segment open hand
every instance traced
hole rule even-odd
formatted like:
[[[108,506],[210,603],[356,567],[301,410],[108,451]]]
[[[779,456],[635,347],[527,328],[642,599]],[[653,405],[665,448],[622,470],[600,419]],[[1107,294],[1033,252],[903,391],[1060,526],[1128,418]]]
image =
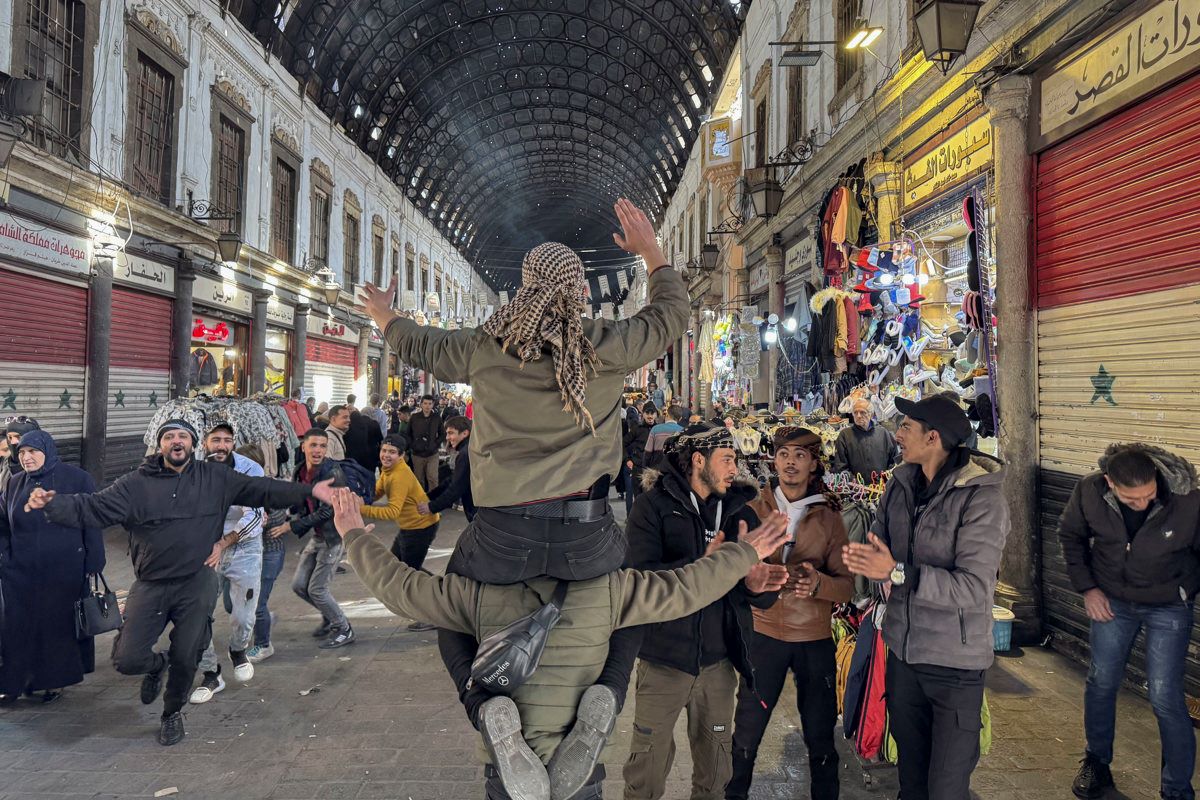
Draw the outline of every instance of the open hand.
[[[753,531],[747,532],[747,526],[745,522],[739,523],[739,540],[752,545],[757,552],[760,558],[766,558],[773,554],[780,546],[788,540],[788,518],[786,514],[772,513],[763,520],[760,526]]]
[[[393,307],[393,301],[396,296],[399,286],[397,276],[394,276],[390,285],[386,291],[369,283],[363,285],[358,299],[364,305],[367,312],[381,332],[385,331],[388,323],[396,316]]]
[[[644,212],[627,199],[621,198],[613,205],[624,234],[613,233],[613,237],[616,244],[628,252],[642,257],[649,272],[668,263],[658,243],[652,224]]]
[[[35,488],[32,492],[25,505],[24,510],[27,512],[37,509],[42,509],[46,507],[56,494],[55,490],[45,490],[41,488]]]
[[[784,587],[788,576],[788,570],[784,565],[770,564],[760,561],[753,566],[746,576],[745,581],[746,589],[755,594],[777,591]]]
[[[209,556],[205,560],[204,564],[209,567],[215,569],[219,566],[223,549],[219,541],[213,545],[213,548]]]
[[[330,478],[312,485],[312,496],[319,501],[330,505],[334,494],[333,484],[334,479]]]
[[[362,499],[348,488],[332,489],[333,495],[330,502],[334,509],[334,523],[338,533],[344,538],[351,530],[364,529],[369,532],[374,526],[365,526],[361,511]]]
[[[271,528],[268,532],[268,536],[271,538],[278,538],[291,531],[291,527],[289,523],[284,523]]]
[[[846,566],[853,573],[874,580],[884,580],[888,579],[897,562],[886,545],[873,533],[868,533],[868,541],[864,543],[851,543],[843,548],[843,555]]]

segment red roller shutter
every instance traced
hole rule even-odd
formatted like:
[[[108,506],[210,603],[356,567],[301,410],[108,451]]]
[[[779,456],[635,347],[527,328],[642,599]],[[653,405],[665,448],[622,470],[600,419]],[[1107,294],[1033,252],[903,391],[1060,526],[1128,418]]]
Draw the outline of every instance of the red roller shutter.
[[[32,416],[55,438],[60,454],[64,459],[78,464],[83,424],[85,373],[87,340],[87,290],[83,287],[0,269],[0,297],[6,298],[11,314],[0,330],[0,417],[21,414]]]
[[[357,363],[357,349],[351,345],[310,337],[306,337],[306,360],[351,367],[353,369]]]
[[[1200,89],[1200,76],[1193,77],[1043,152],[1037,161],[1035,233],[1038,307],[1043,308],[1172,288],[1200,281],[1200,169],[1200,106],[1193,102]]]
[[[113,321],[111,342],[105,480],[114,480],[140,463],[145,452],[143,437],[147,425],[160,406],[169,398],[171,348],[172,302],[169,298],[114,286],[112,310]]]

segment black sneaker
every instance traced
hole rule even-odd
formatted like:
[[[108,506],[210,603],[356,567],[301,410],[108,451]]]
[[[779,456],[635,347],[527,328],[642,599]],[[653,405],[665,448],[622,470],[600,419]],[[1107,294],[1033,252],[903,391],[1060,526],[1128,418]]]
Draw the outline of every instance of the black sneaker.
[[[161,653],[157,655],[160,660],[160,665],[158,669],[146,674],[143,678],[140,691],[140,699],[142,703],[148,705],[155,702],[162,690],[163,678],[168,666],[168,659]]]
[[[349,644],[353,642],[355,637],[353,630],[348,624],[344,629],[332,629],[330,637],[318,645],[319,649],[335,649]]]
[[[326,620],[318,627],[311,634],[313,638],[324,638],[328,636],[331,630],[332,623]]]
[[[1101,762],[1090,754],[1086,754],[1077,773],[1072,786],[1073,795],[1082,800],[1095,800],[1102,797],[1107,789],[1115,787],[1109,766]]]
[[[168,746],[174,745],[182,741],[185,735],[183,714],[177,711],[162,718],[158,736],[158,740],[161,745]]]
[[[407,630],[413,632],[421,632],[433,630],[437,627],[427,622],[415,621],[407,626]]]
[[[479,729],[505,790],[512,800],[551,800],[550,780],[545,767],[523,738],[522,726],[517,707],[510,697],[498,696],[486,701],[479,709]]]
[[[585,690],[578,705],[575,723],[570,731],[557,747],[547,767],[552,798],[571,798],[587,783],[594,770],[616,721],[618,710],[617,698],[614,692],[607,686],[596,684]]]

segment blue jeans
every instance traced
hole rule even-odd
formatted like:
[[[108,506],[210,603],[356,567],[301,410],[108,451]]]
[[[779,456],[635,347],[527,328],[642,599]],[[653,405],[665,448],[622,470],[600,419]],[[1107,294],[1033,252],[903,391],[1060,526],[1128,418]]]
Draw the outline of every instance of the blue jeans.
[[[1091,662],[1085,688],[1085,729],[1088,753],[1106,765],[1112,762],[1116,717],[1116,701],[1131,648],[1140,629],[1145,629],[1147,673],[1150,701],[1159,725],[1162,753],[1161,787],[1165,797],[1195,798],[1191,782],[1195,764],[1195,736],[1185,700],[1183,678],[1193,615],[1193,604],[1184,602],[1155,605],[1126,602],[1110,597],[1109,602],[1115,618],[1108,622],[1091,621]]]
[[[271,618],[268,606],[269,598],[275,581],[282,571],[286,553],[283,549],[263,551],[261,584],[254,626],[254,644],[263,647],[270,645],[271,641]]]

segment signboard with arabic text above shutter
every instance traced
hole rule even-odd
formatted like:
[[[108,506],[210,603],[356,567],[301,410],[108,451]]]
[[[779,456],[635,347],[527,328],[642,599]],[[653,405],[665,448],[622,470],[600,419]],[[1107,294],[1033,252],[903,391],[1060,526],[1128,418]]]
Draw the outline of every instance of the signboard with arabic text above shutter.
[[[961,184],[990,166],[993,159],[993,145],[990,119],[980,111],[965,118],[948,131],[936,137],[903,160],[902,169],[903,205],[905,209],[915,208],[940,195],[946,190]]]
[[[251,315],[253,302],[250,291],[240,287],[236,283],[229,281],[220,281],[204,276],[196,276],[193,292],[194,303],[233,311],[246,316]]]
[[[1037,150],[1085,127],[1100,118],[1200,67],[1200,3],[1195,0],[1164,0],[1156,3],[1141,3],[1114,28],[1090,41],[1065,63],[1046,72],[1035,84],[1037,92],[1033,104],[1038,113],[1029,116]]]

